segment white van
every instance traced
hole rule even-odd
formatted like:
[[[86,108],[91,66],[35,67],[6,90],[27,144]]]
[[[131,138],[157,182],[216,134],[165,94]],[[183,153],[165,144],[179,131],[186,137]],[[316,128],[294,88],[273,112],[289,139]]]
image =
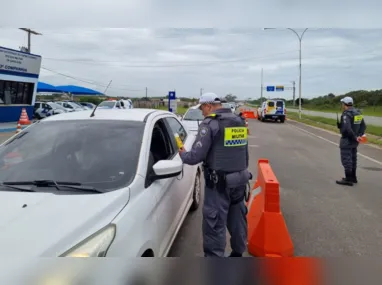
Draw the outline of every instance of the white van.
[[[266,120],[271,120],[278,121],[278,120],[282,123],[284,123],[286,114],[285,101],[283,100],[268,100],[264,102],[260,105],[262,106],[258,108],[258,120],[260,120],[263,122]]]
[[[125,100],[107,100],[100,103],[97,108],[104,109],[131,109],[133,108],[133,104],[131,100],[129,99]],[[123,103],[122,105],[121,103],[122,101]],[[123,108],[122,106],[123,105]]]

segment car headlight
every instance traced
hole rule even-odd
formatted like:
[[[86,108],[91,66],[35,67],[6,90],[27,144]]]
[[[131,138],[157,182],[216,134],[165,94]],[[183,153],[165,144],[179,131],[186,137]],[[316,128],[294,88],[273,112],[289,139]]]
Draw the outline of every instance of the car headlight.
[[[107,252],[115,237],[116,231],[116,226],[113,224],[111,224],[106,227],[100,230],[75,246],[61,255],[60,257],[105,257]]]

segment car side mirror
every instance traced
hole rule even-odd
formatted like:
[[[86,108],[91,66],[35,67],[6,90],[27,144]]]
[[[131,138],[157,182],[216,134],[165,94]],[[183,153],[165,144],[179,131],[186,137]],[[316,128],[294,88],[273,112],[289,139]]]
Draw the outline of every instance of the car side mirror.
[[[182,172],[183,168],[183,164],[182,161],[176,160],[177,161],[171,160],[161,160],[154,164],[153,167],[153,171],[154,173],[150,177],[152,181],[156,180],[169,178],[179,176]]]

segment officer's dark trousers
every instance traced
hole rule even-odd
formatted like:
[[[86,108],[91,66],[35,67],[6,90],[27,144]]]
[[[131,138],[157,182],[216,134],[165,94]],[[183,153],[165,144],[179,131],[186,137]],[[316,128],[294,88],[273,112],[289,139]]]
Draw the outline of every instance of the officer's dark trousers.
[[[244,194],[247,186],[242,186],[235,188],[228,188],[220,190],[205,187],[205,196],[203,210],[203,244],[205,257],[224,257],[226,245],[226,227],[231,235],[231,242],[232,253],[241,254],[246,251],[247,239],[247,218],[246,220],[247,209],[244,203]],[[236,200],[240,200],[235,205],[231,202]]]
[[[352,173],[356,170],[357,166],[357,149],[356,147],[354,148],[340,148],[341,160],[341,162],[345,170],[345,173],[351,174]]]

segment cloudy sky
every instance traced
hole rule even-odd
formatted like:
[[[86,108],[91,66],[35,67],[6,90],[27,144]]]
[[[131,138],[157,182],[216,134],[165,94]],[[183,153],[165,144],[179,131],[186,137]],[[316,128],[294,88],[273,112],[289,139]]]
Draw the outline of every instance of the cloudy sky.
[[[231,93],[241,98],[260,98],[261,68],[264,75],[264,85],[281,85],[292,87],[292,80],[296,82],[296,97],[298,93],[299,57],[299,42],[297,36],[291,31],[286,29],[266,30],[259,28],[224,28],[219,29],[207,28],[161,28],[157,29],[139,28],[50,28],[47,26],[36,29],[44,35],[32,37],[32,53],[42,55],[41,81],[56,85],[76,84],[103,91],[112,79],[108,94],[114,96],[143,97],[147,86],[149,96],[162,96],[175,88],[178,96],[198,97],[201,89],[223,95]],[[310,28],[305,33],[302,42],[302,97],[313,97],[330,93],[341,94],[348,91],[362,89],[382,89],[382,29],[346,29]],[[27,35],[16,28],[0,28],[0,45],[14,49],[27,44]],[[278,94],[288,99],[292,97],[292,90],[287,90]],[[295,29],[300,35],[305,29]],[[274,94],[264,92],[264,96],[271,96]]]

